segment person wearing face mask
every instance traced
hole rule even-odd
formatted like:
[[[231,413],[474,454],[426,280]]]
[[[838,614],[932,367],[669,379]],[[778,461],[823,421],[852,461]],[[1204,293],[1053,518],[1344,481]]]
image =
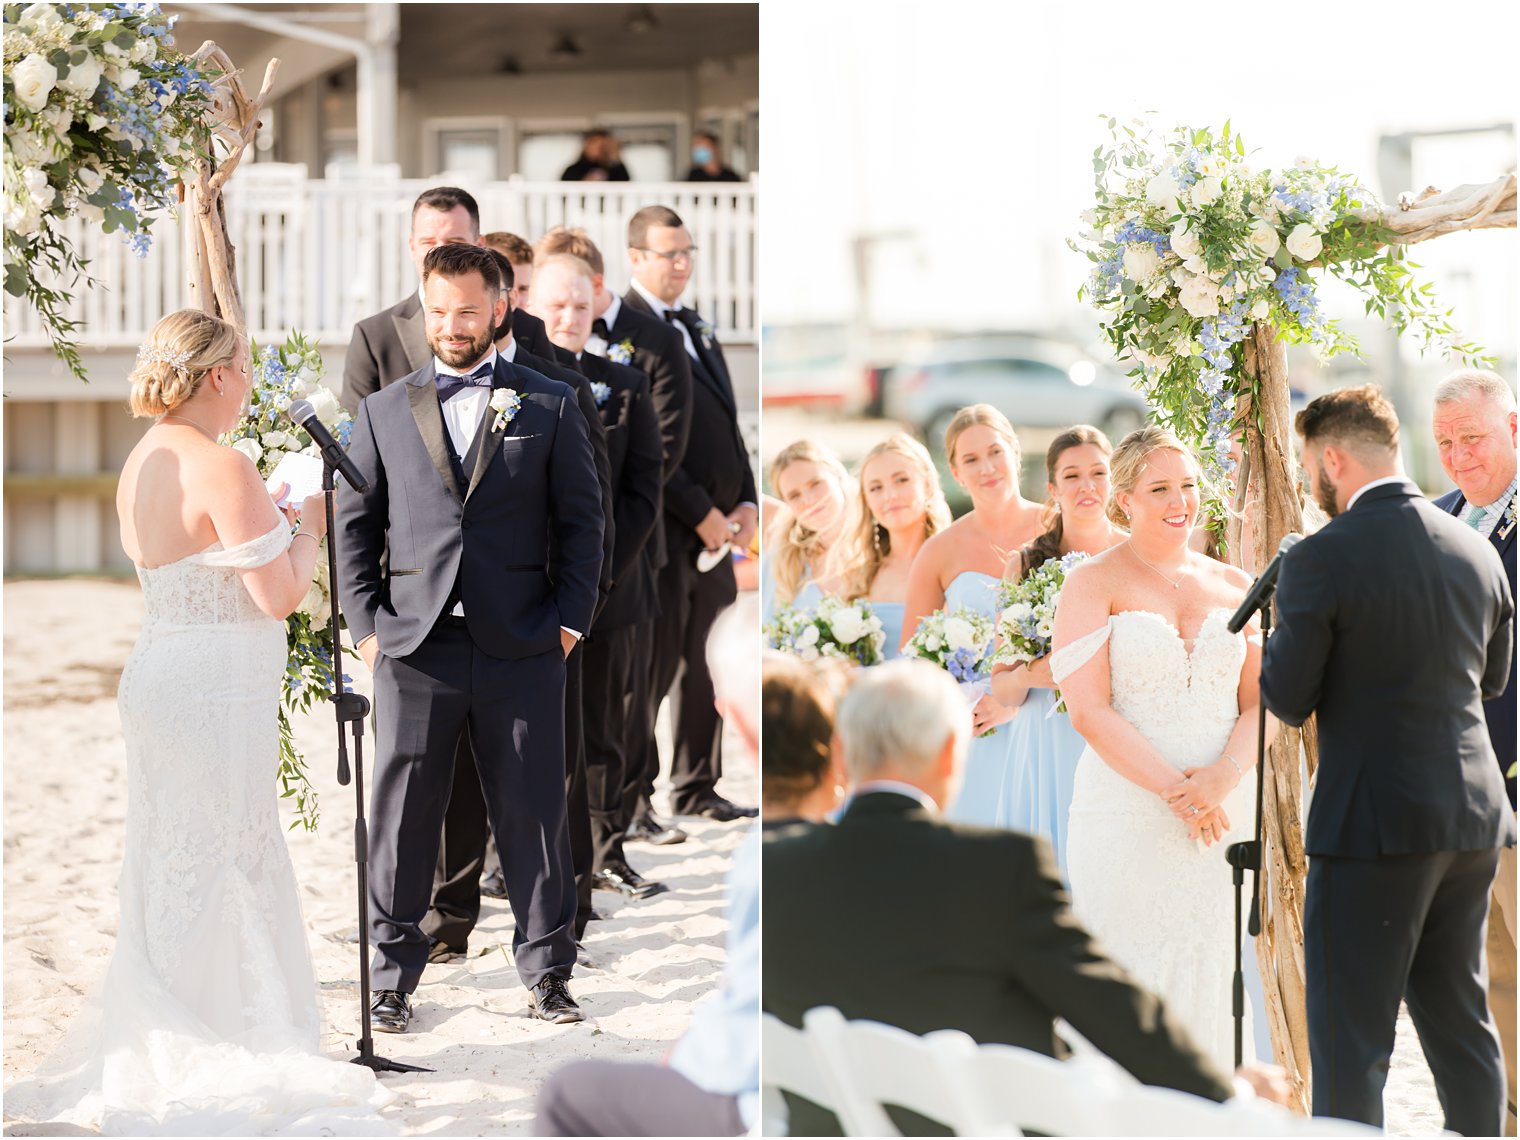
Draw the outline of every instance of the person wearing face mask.
[[[950,525],[951,514],[939,484],[933,462],[923,445],[906,434],[897,433],[870,449],[859,466],[857,513],[860,519],[844,543],[840,558],[841,596],[845,601],[865,600],[882,623],[886,638],[882,656],[888,660],[899,654],[909,574],[915,557],[927,541]]]
[[[685,182],[741,182],[741,176],[722,162],[719,142],[715,135],[705,132],[695,132],[692,137],[692,166],[685,176]]]
[[[1059,869],[1065,874],[1067,824],[1077,762],[1086,745],[1065,714],[1054,712],[1058,700],[1048,656],[1023,665],[993,665],[992,692],[1002,705],[1020,710],[1009,729],[1005,796],[997,803],[990,821],[993,825],[1045,836],[1053,845]],[[1076,552],[1095,555],[1125,540],[1127,534],[1108,517],[1110,442],[1099,429],[1079,424],[1056,437],[1047,450],[1047,525],[1040,535],[1011,558],[1005,572],[1006,580],[1019,581],[1050,559]]]
[[[833,586],[830,557],[846,525],[846,488],[849,476],[834,452],[809,440],[800,440],[780,451],[769,468],[769,480],[781,501],[762,545],[762,622],[769,622],[780,608],[812,609]]]

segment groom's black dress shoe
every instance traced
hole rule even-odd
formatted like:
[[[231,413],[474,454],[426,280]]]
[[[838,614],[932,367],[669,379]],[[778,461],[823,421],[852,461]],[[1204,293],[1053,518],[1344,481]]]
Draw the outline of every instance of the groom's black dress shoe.
[[[530,1011],[533,1016],[555,1024],[579,1022],[584,1020],[584,1014],[569,992],[566,980],[555,975],[548,975],[530,990]]]
[[[663,883],[645,879],[625,863],[612,863],[593,874],[593,886],[598,889],[611,890],[632,898],[643,898],[667,891],[669,888]]]
[[[372,1023],[375,1029],[382,1032],[403,1033],[408,1029],[412,1011],[409,995],[393,990],[377,990],[374,994],[371,1006]]]
[[[727,822],[739,819],[756,817],[759,809],[752,807],[741,807],[721,797],[715,796],[700,803],[688,814],[700,816],[722,822]]]
[[[640,840],[656,845],[674,845],[685,841],[688,837],[687,833],[673,825],[663,823],[651,815],[642,815],[635,818],[627,829],[626,837],[631,840]]]

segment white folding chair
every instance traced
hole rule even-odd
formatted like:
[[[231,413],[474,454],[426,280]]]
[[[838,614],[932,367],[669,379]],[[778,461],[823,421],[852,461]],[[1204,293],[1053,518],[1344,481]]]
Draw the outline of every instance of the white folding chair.
[[[1053,1136],[1089,1136],[1110,1133],[1109,1116],[1101,1110],[1101,1103],[1119,1089],[1107,1066],[1078,1059],[1062,1061],[1030,1050],[1002,1044],[984,1044],[963,1060],[960,1070],[961,1093],[967,1104],[965,1114],[974,1125],[967,1135],[1023,1135],[1033,1131]]]
[[[787,1106],[781,1092],[789,1091],[831,1111],[837,1111],[831,1078],[818,1057],[814,1040],[807,1032],[791,1027],[773,1015],[762,1014],[761,1114],[763,1136],[784,1136],[789,1134]]]
[[[940,1052],[927,1040],[900,1028],[869,1021],[847,1021],[837,1009],[822,1006],[804,1014],[805,1029],[813,1036],[828,1072],[832,1073],[837,1100],[835,1109],[847,1136],[901,1136],[883,1106],[896,1105],[940,1122],[961,1135],[975,1134],[973,1122],[966,1117],[966,1104],[955,1081],[948,1079],[939,1060]]]

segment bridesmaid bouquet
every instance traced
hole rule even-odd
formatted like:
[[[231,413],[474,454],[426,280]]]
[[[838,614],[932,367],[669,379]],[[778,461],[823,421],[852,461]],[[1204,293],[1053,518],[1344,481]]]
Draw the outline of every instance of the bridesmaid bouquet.
[[[339,442],[346,446],[352,431],[352,418],[329,389],[322,385],[323,362],[317,347],[298,333],[292,333],[284,345],[255,347],[252,365],[253,382],[248,413],[222,441],[247,455],[266,481],[287,453],[320,454],[307,433],[284,416],[294,400],[306,399]],[[296,822],[314,832],[319,816],[317,797],[292,734],[290,714],[305,712],[332,689],[334,650],[328,627],[330,590],[326,538],[319,545],[313,580],[304,599],[287,619],[288,663],[279,715],[281,797],[295,799]]]
[[[959,683],[972,706],[987,692],[995,630],[991,619],[968,607],[961,607],[952,611],[938,610],[921,620],[914,633],[902,650],[901,657],[918,657],[946,670]],[[994,729],[980,735],[990,736]]]
[[[885,638],[882,624],[867,602],[860,600],[848,604],[832,596],[825,596],[813,612],[789,607],[782,608],[765,628],[767,647],[797,656],[806,662],[826,658],[845,660],[864,666],[881,663]]]
[[[1085,552],[1074,551],[1057,558],[1051,558],[1016,582],[1004,582],[1000,589],[999,614],[996,625],[999,644],[992,662],[1000,664],[1026,664],[1050,653],[1055,612],[1060,591],[1071,568],[1089,557]],[[1066,707],[1057,690],[1056,711],[1067,712]]]

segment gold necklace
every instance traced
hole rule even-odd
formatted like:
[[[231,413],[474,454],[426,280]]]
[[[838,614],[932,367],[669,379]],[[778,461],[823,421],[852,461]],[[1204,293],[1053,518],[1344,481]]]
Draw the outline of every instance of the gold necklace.
[[[1182,575],[1175,581],[1165,575],[1161,570],[1138,554],[1131,542],[1127,546],[1136,559],[1152,570],[1175,589],[1180,590],[1181,581],[1186,575],[1186,563],[1184,562]]]
[[[160,418],[160,420],[176,420],[190,425],[198,429],[210,439],[215,443],[218,437],[212,433],[202,425],[197,422],[181,416],[165,413]]]

